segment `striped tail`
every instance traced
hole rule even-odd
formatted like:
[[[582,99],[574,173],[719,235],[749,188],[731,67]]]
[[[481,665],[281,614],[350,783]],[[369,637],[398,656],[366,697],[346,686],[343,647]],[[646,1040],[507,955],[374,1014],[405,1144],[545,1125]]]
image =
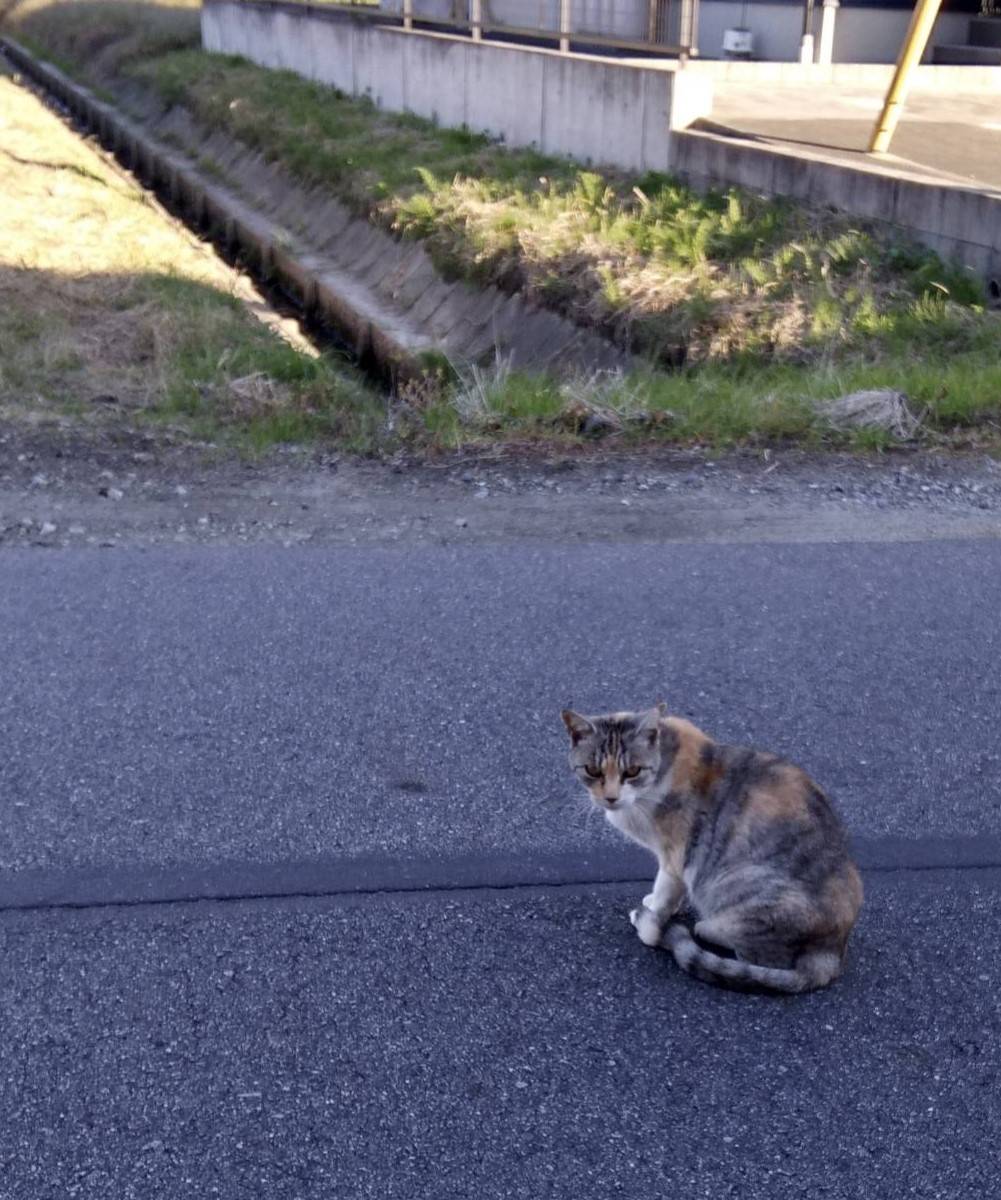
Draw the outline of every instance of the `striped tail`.
[[[794,969],[767,967],[737,959],[723,957],[705,949],[696,942],[687,927],[679,922],[672,922],[665,931],[665,939],[679,966],[694,977],[703,981],[739,990],[748,990],[761,988],[784,993],[799,993],[827,986],[839,973],[842,965],[840,956],[830,951],[820,951],[802,956]]]

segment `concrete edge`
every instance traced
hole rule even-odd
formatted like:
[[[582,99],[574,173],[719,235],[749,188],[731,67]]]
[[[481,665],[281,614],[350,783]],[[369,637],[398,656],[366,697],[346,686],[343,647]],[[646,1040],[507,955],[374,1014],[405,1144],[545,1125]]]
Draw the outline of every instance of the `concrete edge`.
[[[348,295],[331,287],[328,276],[321,282],[302,258],[290,252],[264,216],[255,219],[249,208],[220,185],[208,183],[176,153],[166,149],[111,105],[98,100],[88,89],[71,81],[53,65],[38,60],[14,40],[0,36],[0,48],[12,64],[64,104],[143,185],[159,193],[194,226],[207,233],[215,244],[228,252],[240,250],[251,274],[277,285],[301,303],[305,316],[329,325],[351,347],[359,360],[391,384],[423,374],[422,354],[396,338],[391,326],[381,326]]]
[[[0,912],[46,909],[163,904],[206,901],[346,896],[380,893],[417,893],[436,891],[649,883],[656,869],[651,855],[631,845],[612,845],[574,851],[533,853],[513,851],[485,852],[451,856],[351,856],[277,863],[233,862],[33,869],[0,875]],[[857,863],[865,872],[1001,869],[1001,836],[930,837],[914,839],[898,837],[857,838],[852,846]]]
[[[725,134],[711,129],[687,129],[674,132],[675,172],[696,189],[735,185],[762,195],[784,196],[815,207],[827,207],[871,222],[925,245],[947,261],[955,261],[996,287],[1001,275],[1001,191],[895,170],[891,164],[855,164],[806,149],[794,151],[753,140],[753,136]]]
[[[844,87],[860,86],[886,91],[895,70],[895,63],[863,63],[841,62],[828,64],[775,61],[746,61],[691,58],[686,65],[687,69],[711,79],[728,83],[784,86],[789,85],[832,84]],[[915,68],[909,86],[910,92],[921,94],[954,93],[975,96],[1001,91],[1001,71],[996,66],[956,65],[922,63]]]
[[[895,180],[906,183],[944,189],[960,193],[1001,198],[1001,189],[973,181],[965,182],[943,171],[926,166],[922,171],[906,169],[895,164],[906,161],[889,154],[876,157],[861,157],[856,161],[826,153],[823,148],[803,144],[791,145],[709,118],[699,118],[683,131],[693,137],[736,146],[742,151],[749,150],[772,158],[846,169],[860,175]]]

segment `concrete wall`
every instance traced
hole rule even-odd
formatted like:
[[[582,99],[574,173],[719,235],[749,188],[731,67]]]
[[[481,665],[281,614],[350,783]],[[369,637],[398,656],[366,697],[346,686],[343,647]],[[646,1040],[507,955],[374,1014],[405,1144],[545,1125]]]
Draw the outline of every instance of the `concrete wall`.
[[[837,12],[832,57],[835,62],[860,63],[895,63],[905,38],[911,15],[910,11],[898,9],[869,9],[842,6]],[[934,45],[965,43],[970,19],[969,14],[941,13],[937,21],[925,55],[926,60],[930,60]],[[818,17],[817,36],[820,27]]]
[[[560,0],[484,0],[484,19],[489,23],[514,27],[554,31],[559,30]]]
[[[669,63],[639,67],[608,59],[489,42],[475,43],[468,38],[406,31],[361,17],[298,6],[248,0],[207,0],[202,9],[202,39],[207,50],[239,55],[269,68],[284,68],[355,95],[368,95],[379,106],[398,111],[409,111],[449,126],[467,126],[520,146],[535,146],[543,152],[638,170],[667,170],[671,164],[671,131],[711,112],[712,80]]]
[[[726,29],[743,27],[750,29],[754,35],[754,55],[759,60],[794,62],[798,60],[802,28],[802,7],[798,4],[753,2],[745,8],[738,0],[701,0],[698,43],[700,55],[721,58],[723,34]],[[832,60],[847,63],[894,63],[897,57],[911,16],[907,9],[842,7],[837,10]],[[926,56],[930,58],[933,44],[965,43],[970,14],[944,13],[939,16]],[[820,43],[821,0],[816,0],[814,32],[815,45]]]
[[[1001,196],[957,185],[924,182],[888,169],[865,170],[801,152],[795,153],[744,143],[702,132],[680,131],[675,135],[675,170],[697,188],[739,186],[768,195],[780,195],[799,199],[809,204],[829,206],[897,230],[931,248],[947,260],[956,260],[986,280],[1001,281]]]

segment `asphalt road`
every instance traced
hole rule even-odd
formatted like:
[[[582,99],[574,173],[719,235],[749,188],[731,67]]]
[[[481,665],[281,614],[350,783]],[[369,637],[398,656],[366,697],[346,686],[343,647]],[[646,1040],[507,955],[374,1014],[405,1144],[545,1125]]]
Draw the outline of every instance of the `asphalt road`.
[[[1001,542],[970,541],[889,545],[639,546],[287,550],[265,547],[5,555],[0,579],[0,724],[6,739],[0,783],[16,804],[0,844],[0,869],[245,860],[271,862],[374,852],[421,854],[583,848],[610,837],[578,797],[566,767],[560,709],[569,702],[585,711],[666,702],[721,739],[764,745],[797,758],[830,789],[857,835],[1001,834],[1001,746],[998,742]]]
[[[328,901],[288,901],[9,915],[0,925],[2,1042],[0,1077],[0,1196],[7,1200],[72,1196],[176,1200],[189,1197],[525,1198],[690,1197],[987,1197],[996,1194],[999,1154],[1001,872],[870,874],[868,902],[848,974],[829,991],[793,1000],[727,994],[683,978],[664,953],[647,950],[633,937],[624,914],[636,888],[485,891]]]
[[[997,1184],[1001,1127],[1001,783],[997,677],[1001,547],[993,540],[906,544],[542,546],[7,552],[0,559],[0,1200],[66,1197],[556,1197],[989,1197]],[[868,895],[847,975],[826,993],[791,1000],[729,995],[683,978],[667,955],[642,948],[624,917],[647,868],[590,818],[565,775],[559,708],[647,703],[661,696],[721,737],[758,742],[794,755],[830,787],[861,845]]]

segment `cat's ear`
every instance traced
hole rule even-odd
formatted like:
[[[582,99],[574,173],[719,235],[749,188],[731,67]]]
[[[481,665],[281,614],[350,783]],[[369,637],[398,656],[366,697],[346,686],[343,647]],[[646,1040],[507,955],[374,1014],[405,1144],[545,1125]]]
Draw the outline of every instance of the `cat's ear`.
[[[660,722],[667,714],[667,706],[662,702],[658,702],[653,708],[642,714],[637,726],[637,732],[648,735],[651,743],[655,742],[658,735]]]
[[[595,727],[588,719],[569,709],[564,709],[561,714],[572,741],[575,744],[585,737],[595,732]]]

